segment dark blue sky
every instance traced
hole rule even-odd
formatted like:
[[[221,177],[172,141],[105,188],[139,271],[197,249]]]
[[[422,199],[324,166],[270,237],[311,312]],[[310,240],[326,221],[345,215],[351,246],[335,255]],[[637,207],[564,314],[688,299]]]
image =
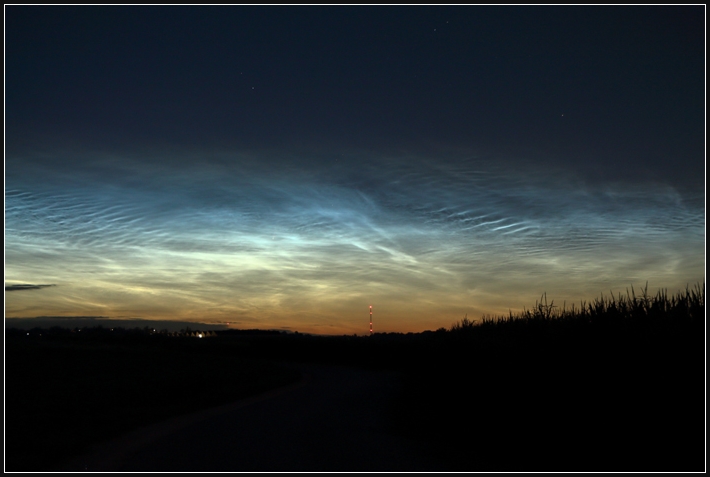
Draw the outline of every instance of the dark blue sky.
[[[189,289],[212,277],[203,299],[197,290],[188,319],[196,317],[228,292],[212,292],[226,282],[264,300],[241,305],[239,315],[258,324],[288,310],[296,315],[284,328],[312,318],[309,306],[283,298],[308,295],[327,308],[317,325],[357,329],[356,325],[333,324],[351,307],[366,306],[376,279],[367,274],[369,264],[383,266],[401,286],[380,301],[419,303],[426,311],[410,328],[450,323],[463,314],[504,310],[519,303],[508,288],[488,289],[481,283],[525,283],[524,306],[544,291],[579,300],[637,280],[671,288],[704,277],[705,79],[705,6],[659,7],[359,7],[93,7],[5,6],[6,229],[6,280],[13,283],[60,283],[50,289],[13,293],[6,310],[26,317],[38,312],[18,297],[54,295],[43,314],[95,312],[103,305],[110,316],[174,316],[168,305],[157,311],[146,304],[169,300],[154,287]],[[448,314],[432,319],[426,291],[437,297],[435,271],[451,279]],[[163,259],[177,268],[141,261],[141,254],[195,252],[199,247],[215,255],[192,262],[180,254]],[[146,270],[107,277],[107,259]],[[617,257],[602,271],[581,272],[599,254]],[[400,330],[414,309],[391,305]],[[110,283],[125,287],[125,295],[97,298]],[[107,283],[90,288],[83,281],[91,272]],[[223,318],[237,311],[226,302],[219,312],[204,314]],[[624,248],[635,239],[645,243],[632,254]],[[56,270],[79,267],[85,272],[64,276]],[[121,300],[137,304],[119,312]],[[265,246],[266,237],[287,242]],[[532,251],[546,257],[529,263]],[[529,277],[534,269],[548,281]],[[496,238],[485,234],[521,232]],[[319,289],[334,287],[325,299]],[[545,269],[555,261],[561,270]]]
[[[60,141],[94,147],[166,144],[194,147],[308,147],[367,148],[464,147],[497,151],[503,145],[518,153],[535,153],[566,161],[634,164],[623,172],[639,169],[689,177],[698,176],[704,149],[704,7],[233,7],[6,7],[6,41],[8,148],[37,147],[38,134],[51,144]]]

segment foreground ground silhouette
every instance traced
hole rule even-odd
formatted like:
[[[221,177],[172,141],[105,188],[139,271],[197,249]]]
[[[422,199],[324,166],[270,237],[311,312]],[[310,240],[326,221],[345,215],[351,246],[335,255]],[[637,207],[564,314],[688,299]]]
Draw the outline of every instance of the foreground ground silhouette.
[[[514,319],[459,323],[450,330],[412,334],[381,334],[370,337],[322,337],[259,332],[231,332],[208,341],[135,334],[122,341],[97,332],[93,337],[66,332],[46,341],[19,333],[7,333],[6,470],[55,470],[65,457],[91,454],[93,459],[64,462],[74,470],[108,469],[137,470],[327,470],[600,471],[703,471],[705,426],[704,289],[693,296],[593,301],[587,313],[562,311],[544,303]],[[147,441],[112,461],[97,456],[106,449],[86,444],[114,437],[101,430],[129,417],[140,425],[226,403],[280,386],[287,386],[275,396],[189,422]],[[161,356],[168,370],[179,364],[184,372],[163,381],[146,372],[136,383],[128,365],[159,366],[142,358]],[[57,374],[51,387],[37,379],[50,357]],[[97,365],[78,376],[69,364],[90,360]],[[77,421],[53,418],[50,410],[70,409]],[[104,399],[110,389],[124,397],[106,410]],[[98,358],[109,354],[118,370],[103,369]],[[149,413],[173,405],[157,420]],[[66,447],[67,436],[75,438],[77,446]],[[298,385],[302,376],[310,376],[309,385]],[[190,366],[199,363],[198,380]],[[63,445],[64,455],[49,452]],[[38,440],[55,446],[36,446]],[[187,395],[190,406],[178,399]],[[97,379],[100,372],[111,379]]]

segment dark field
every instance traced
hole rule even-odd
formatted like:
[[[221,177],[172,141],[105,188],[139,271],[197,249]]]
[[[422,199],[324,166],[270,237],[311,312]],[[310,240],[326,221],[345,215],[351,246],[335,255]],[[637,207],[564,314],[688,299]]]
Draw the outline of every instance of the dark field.
[[[324,337],[263,332],[226,332],[208,339],[170,337],[145,330],[114,332],[104,329],[52,330],[6,331],[6,471],[52,470],[63,460],[89,450],[91,445],[129,430],[168,417],[223,404],[268,389],[296,382],[301,376],[285,362],[312,362],[401,371],[403,384],[390,408],[391,431],[414,438],[449,470],[478,471],[705,471],[705,326],[704,285],[672,297],[662,294],[598,299],[580,309],[564,310],[544,302],[516,316],[473,323],[465,318],[450,329],[413,334],[377,334],[371,337]]]
[[[5,399],[6,471],[49,470],[65,459],[89,449],[91,445],[135,428],[173,416],[223,404],[270,389],[297,381],[301,377],[297,371],[276,366],[270,362],[245,358],[229,353],[225,347],[210,346],[209,340],[177,339],[137,332],[116,336],[109,330],[83,330],[79,333],[44,332],[42,338],[36,330],[30,334],[6,332],[6,394]]]

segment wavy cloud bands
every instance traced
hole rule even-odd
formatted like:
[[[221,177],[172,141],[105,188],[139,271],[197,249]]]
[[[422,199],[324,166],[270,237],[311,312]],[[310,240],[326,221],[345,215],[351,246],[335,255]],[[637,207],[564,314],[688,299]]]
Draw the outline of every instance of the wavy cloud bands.
[[[703,201],[661,184],[588,183],[570,171],[552,168],[544,171],[524,161],[350,155],[301,159],[271,155],[222,155],[162,158],[92,157],[71,158],[73,173],[63,173],[58,158],[32,158],[32,174],[8,166],[6,197],[6,277],[16,283],[50,280],[61,286],[44,292],[41,302],[18,295],[6,299],[6,314],[16,317],[80,313],[116,317],[141,316],[154,319],[182,319],[249,323],[248,327],[289,328],[307,332],[340,333],[364,332],[368,305],[374,304],[376,329],[383,331],[419,331],[449,325],[464,314],[501,313],[531,305],[542,292],[558,301],[576,302],[636,284],[677,288],[703,279],[704,219]]]

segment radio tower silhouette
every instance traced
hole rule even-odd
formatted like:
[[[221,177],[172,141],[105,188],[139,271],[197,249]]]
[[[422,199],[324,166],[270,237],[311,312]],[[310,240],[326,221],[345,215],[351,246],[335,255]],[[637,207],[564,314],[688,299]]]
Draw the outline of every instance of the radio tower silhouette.
[[[371,337],[373,333],[372,322],[372,305],[369,305],[369,309],[370,325],[370,335]]]

